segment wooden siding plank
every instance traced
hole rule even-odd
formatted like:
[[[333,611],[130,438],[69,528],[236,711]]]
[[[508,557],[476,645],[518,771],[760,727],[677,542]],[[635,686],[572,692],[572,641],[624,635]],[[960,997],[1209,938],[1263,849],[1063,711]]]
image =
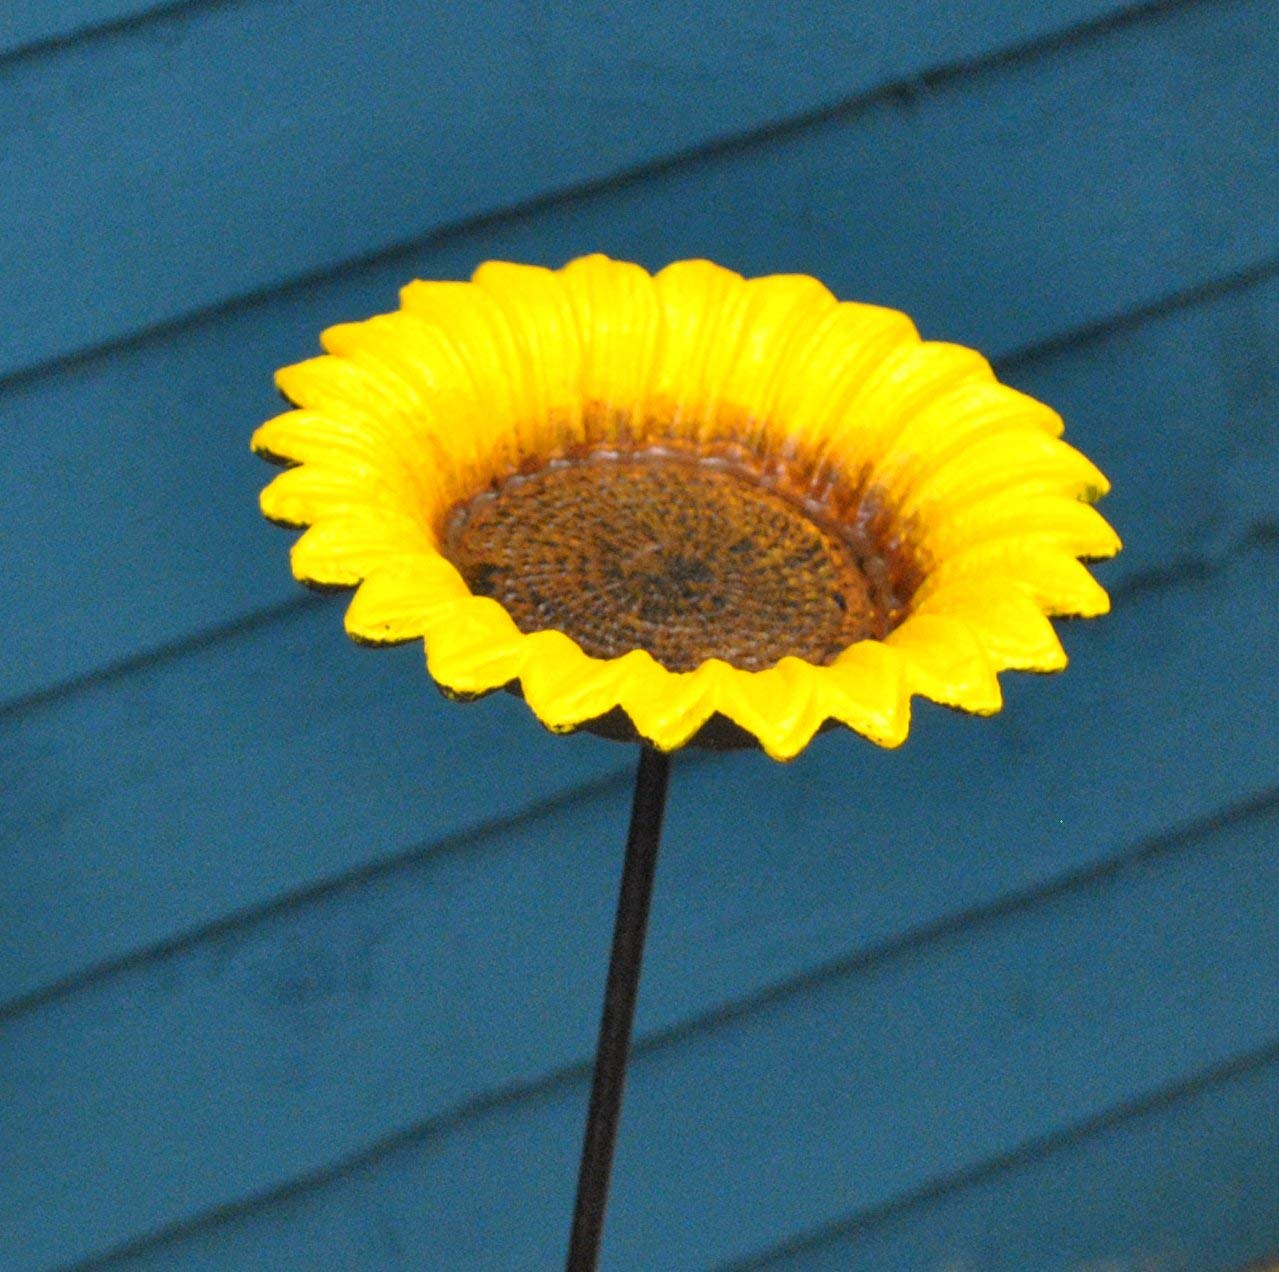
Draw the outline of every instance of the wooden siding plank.
[[[1279,1178],[1273,1164],[1279,1157],[1279,1062],[1273,1060],[1247,1071],[1212,1080],[1203,1087],[1080,1138],[1015,1161],[968,1186],[954,1188],[809,1249],[739,1265],[733,1272],[846,1272],[857,1267],[882,1272],[919,1272],[924,1268],[969,1272],[1238,1272],[1279,1249]]]
[[[1273,850],[1279,816],[1273,812],[1182,850],[1147,860],[1103,881],[927,942],[867,968],[854,967],[642,1052],[634,1062],[609,1220],[607,1268],[702,1268],[749,1256],[791,1235],[889,1202],[979,1164],[1272,1044],[1278,1032],[1279,858]],[[413,1137],[336,1176],[159,1248],[152,1266],[195,1270],[249,1254],[271,1269],[307,1268],[322,1250],[348,1268],[552,1268],[563,1248],[586,1083],[581,1074]],[[101,1211],[111,1199],[74,1188],[77,1213]],[[682,951],[686,961],[702,957],[695,943]],[[299,1121],[316,1118],[310,1107],[294,1112]],[[291,1082],[305,1081],[296,1058]]]
[[[159,11],[184,7],[182,0],[49,0],[5,0],[0,15],[0,63],[17,53],[35,53],[34,46],[80,38],[104,27],[134,20]]]
[[[1125,539],[1124,551],[1109,571],[1120,582],[1192,567],[1197,559],[1217,559],[1249,531],[1279,528],[1279,275],[1279,271],[1203,302],[1008,368],[1005,379],[1056,406],[1068,420],[1068,436],[1086,453],[1097,455],[1116,488],[1102,506]]]
[[[6,789],[22,793],[0,805],[0,844],[21,863],[22,889],[6,890],[1,907],[13,924],[0,934],[0,999],[32,991],[101,962],[407,851],[476,830],[478,822],[526,812],[531,804],[630,767],[629,750],[585,736],[551,742],[522,705],[504,695],[465,708],[443,701],[426,676],[420,646],[376,653],[350,645],[341,632],[339,606],[325,604],[273,625],[266,641],[257,629],[199,653],[77,696],[56,710],[9,722],[0,745]]]
[[[0,375],[430,233],[442,226],[617,172],[1054,32],[1124,7],[1119,0],[1064,0],[1050,9],[1003,0],[975,0],[960,12],[942,0],[905,0],[890,10],[829,0],[773,6],[643,0],[546,6],[500,3],[460,6],[429,0],[388,0],[373,6],[318,0],[296,5],[261,1],[190,9],[9,67],[0,84],[7,181],[0,209],[0,240],[25,244],[0,265],[0,293],[22,298],[23,321],[0,330]]]
[[[1279,90],[1279,26],[1255,29],[1261,8],[1227,4],[1172,13],[1109,38],[953,83],[763,144],[463,235],[392,262],[253,306],[27,383],[0,394],[0,536],[7,544],[7,586],[0,594],[0,624],[8,633],[0,697],[25,694],[276,603],[295,592],[283,566],[283,541],[258,522],[254,503],[266,472],[244,452],[249,430],[277,407],[268,380],[272,367],[311,354],[319,326],[394,305],[395,285],[414,273],[450,277],[490,255],[558,261],[594,246],[656,264],[672,256],[709,253],[751,272],[796,268],[824,275],[841,294],[905,305],[931,335],[972,342],[998,355],[1114,315],[1231,270],[1252,267],[1274,249],[1279,162],[1263,161],[1277,143],[1264,93]],[[1197,373],[1187,371],[1181,388],[1195,395]],[[1120,187],[1124,198],[1100,197],[1103,187]]]
[[[623,798],[617,791],[507,830],[470,849],[434,855],[104,978],[8,1018],[0,1030],[5,1119],[0,1206],[25,1267],[77,1258],[308,1175],[422,1122],[443,1120],[505,1088],[536,1082],[589,1056],[611,908]],[[1076,630],[1071,683],[1018,682],[1007,715],[985,722],[929,710],[906,751],[889,754],[831,736],[808,759],[782,770],[749,755],[682,768],[677,776],[639,1023],[651,1035],[958,913],[1078,870],[1209,810],[1274,787],[1279,554],[1255,547],[1222,572],[1142,592],[1107,621]],[[957,1168],[945,1154],[960,1145],[969,1160],[999,1151],[993,1133],[1044,1134],[1040,1099],[1075,1117],[1266,1041],[1279,1031],[1269,974],[1279,881],[1268,821],[1239,847],[1189,855],[1174,869],[1141,869],[1116,893],[1085,887],[1069,929],[1093,951],[1054,947],[1044,913],[1016,920],[998,958],[956,936],[961,963],[941,972],[932,953],[909,958],[916,978],[862,1008],[838,1001],[844,989],[815,988],[776,1010],[761,1036],[734,1026],[671,1054],[693,1057],[688,1074],[733,1076],[757,1053],[753,1084],[785,1072],[802,1091],[761,1093],[748,1102],[772,1113],[737,1129],[800,1174],[779,1180],[765,1232],[752,1217],[730,1232],[710,1224],[706,1258],[744,1254],[911,1186],[885,1132],[918,1104],[943,1120],[922,1139],[928,1173]],[[866,1124],[817,1126],[817,1143],[838,1131],[865,1172],[817,1187],[809,1139],[782,1131],[819,1122],[838,1070],[896,1083],[905,1061],[885,1054],[845,1065],[823,1047],[852,1045],[864,1032],[916,1059],[930,1052],[913,1030],[931,1016],[964,1033],[964,1057],[934,1091],[877,1089],[865,1104]],[[504,1178],[505,1114],[460,1132],[472,1165],[451,1158],[435,1179],[493,1173],[482,1193],[526,1212],[537,1183]],[[519,1112],[509,1147],[555,1190],[569,1177],[558,1155],[578,1133],[576,1091],[546,1125]],[[724,1159],[724,1191],[753,1209],[766,1193],[760,1157],[740,1167]],[[450,1219],[431,1210],[444,1192],[423,1200],[422,1222],[454,1235],[488,1224],[473,1197]],[[681,1204],[666,1193],[616,1222],[622,1249],[643,1240],[644,1216]],[[656,1081],[705,1131],[714,1112],[676,1079]],[[628,1136],[672,1142],[642,1094]],[[210,844],[208,879],[255,868]],[[442,1266],[539,1266],[521,1257],[474,1262],[451,1246]],[[679,1173],[623,1155],[623,1179]],[[685,1165],[722,1159],[728,1141],[690,1147]],[[985,1093],[954,1085],[970,1065],[984,1066]],[[1028,1041],[1011,1026],[1044,1010],[1043,1031]],[[1077,968],[1084,981],[1035,992],[1038,974],[1070,981]],[[983,979],[981,969],[1027,978],[1017,989]],[[1035,1077],[1001,1087],[993,1064]],[[683,1234],[683,1218],[663,1213],[662,1233]],[[539,1161],[544,1132],[555,1139],[554,1160]],[[279,814],[268,802],[262,819],[279,838]],[[678,1266],[647,1253],[630,1266]],[[515,1241],[514,1218],[492,1227]],[[1157,657],[1161,675],[1133,674]],[[688,1203],[712,1184],[700,1175]],[[1138,895],[1156,877],[1158,898]]]
[[[429,688],[417,649],[376,653],[348,648],[339,626],[340,602],[325,600],[282,620],[0,720],[0,760],[24,798],[0,802],[0,839],[22,853],[23,892],[0,896],[0,999],[33,991],[91,966],[446,835],[464,833],[481,816],[499,816],[629,764],[621,752],[584,738],[549,746],[520,704],[500,699],[464,709],[439,702]],[[1279,521],[1279,280],[1271,278],[1145,323],[1017,365],[1011,379],[1063,406],[1074,438],[1116,481],[1107,510],[1129,542],[1123,555],[1102,570],[1108,582],[1125,585],[1219,556],[1244,537]],[[195,513],[211,589],[215,573],[234,581],[253,568],[287,585],[282,537],[245,505],[214,549],[211,523]],[[1042,700],[1069,718],[1077,687],[1073,668],[1067,687],[1005,680],[1015,704]],[[181,505],[197,510],[202,467],[188,474]],[[1030,727],[1015,705],[995,727],[1019,733]],[[1197,642],[1208,667],[1226,633]],[[482,778],[454,761],[483,756]],[[1226,782],[1211,798],[1229,801],[1239,789]],[[233,547],[233,526],[246,532],[243,556]],[[245,456],[245,484],[261,478]],[[115,580],[103,578],[104,604]],[[1256,778],[1245,764],[1244,789]]]

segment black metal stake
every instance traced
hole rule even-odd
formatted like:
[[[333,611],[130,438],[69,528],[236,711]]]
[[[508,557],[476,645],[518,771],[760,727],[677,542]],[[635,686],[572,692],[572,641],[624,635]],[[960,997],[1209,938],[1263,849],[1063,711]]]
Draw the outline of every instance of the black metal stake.
[[[622,1098],[669,775],[669,755],[644,746],[638,766],[602,1014],[566,1272],[594,1272],[597,1267]]]

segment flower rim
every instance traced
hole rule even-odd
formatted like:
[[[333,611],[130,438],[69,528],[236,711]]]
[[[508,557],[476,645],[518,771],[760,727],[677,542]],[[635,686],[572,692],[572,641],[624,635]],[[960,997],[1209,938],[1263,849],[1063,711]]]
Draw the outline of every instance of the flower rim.
[[[887,748],[907,737],[913,695],[983,716],[1002,706],[999,671],[1060,671],[1067,661],[1049,616],[1098,616],[1110,608],[1107,595],[1081,562],[1113,556],[1121,541],[1091,504],[1110,488],[1099,469],[1060,439],[1063,423],[1052,409],[999,382],[982,355],[957,345],[922,341],[910,319],[896,310],[837,299],[805,275],[776,275],[748,280],[708,261],[680,261],[652,275],[638,266],[593,254],[559,269],[488,261],[466,283],[413,282],[402,290],[400,310],[323,332],[324,355],[279,370],[276,385],[296,408],[261,425],[251,440],[256,454],[289,466],[261,492],[262,513],[279,524],[307,528],[290,553],[294,577],[319,588],[358,588],[345,616],[346,631],[360,643],[383,645],[424,639],[429,673],[447,694],[464,699],[513,688],[553,733],[619,726],[664,752],[712,737],[725,720],[776,759],[792,759],[821,728],[842,724]],[[702,444],[727,439],[747,420],[754,444],[808,456],[859,479],[914,535],[924,574],[903,621],[882,639],[859,639],[823,665],[788,655],[764,670],[745,670],[713,656],[691,671],[671,671],[642,648],[609,658],[593,657],[563,630],[522,631],[498,601],[475,593],[441,549],[442,516],[488,482],[603,427],[603,445],[654,410]]]

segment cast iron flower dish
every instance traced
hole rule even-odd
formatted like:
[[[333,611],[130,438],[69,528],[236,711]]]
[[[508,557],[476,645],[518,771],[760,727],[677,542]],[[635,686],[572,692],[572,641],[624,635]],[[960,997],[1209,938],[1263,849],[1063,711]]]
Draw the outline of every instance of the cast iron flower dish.
[[[571,1270],[595,1267],[671,753],[682,746],[758,746],[776,760],[793,759],[821,729],[845,725],[884,747],[905,741],[913,694],[979,715],[999,711],[1001,670],[1060,671],[1067,658],[1048,618],[1104,614],[1109,599],[1080,561],[1113,556],[1120,540],[1092,505],[1109,487],[1093,463],[1059,439],[1063,422],[1052,409],[998,382],[982,355],[957,345],[923,341],[902,312],[837,299],[809,276],[743,277],[706,261],[680,261],[656,273],[595,254],[556,270],[486,262],[468,282],[410,282],[396,312],[324,331],[326,355],[280,370],[276,383],[296,408],[264,424],[252,438],[256,453],[289,466],[262,491],[261,510],[274,522],[307,529],[291,550],[294,576],[316,587],[358,587],[345,619],[351,637],[372,645],[424,639],[429,673],[451,698],[514,690],[552,732],[586,729],[642,745],[569,1260]]]

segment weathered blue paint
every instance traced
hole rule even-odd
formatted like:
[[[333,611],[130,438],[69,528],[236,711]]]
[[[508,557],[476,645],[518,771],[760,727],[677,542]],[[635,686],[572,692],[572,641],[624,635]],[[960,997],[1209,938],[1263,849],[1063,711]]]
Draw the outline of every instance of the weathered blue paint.
[[[462,234],[368,270],[266,301],[0,394],[0,437],[13,439],[14,455],[0,470],[0,537],[13,540],[7,588],[0,592],[0,624],[13,632],[0,671],[0,697],[27,692],[283,600],[296,590],[279,563],[284,541],[257,518],[254,501],[266,471],[244,449],[253,424],[280,407],[268,380],[273,367],[314,353],[320,326],[394,306],[396,286],[412,275],[463,276],[490,254],[552,262],[598,247],[656,265],[680,255],[711,255],[752,273],[801,268],[825,278],[841,295],[905,306],[930,337],[966,341],[999,356],[1274,259],[1279,241],[1279,130],[1279,31],[1267,6],[1230,4],[1174,12],[1025,61],[999,67],[649,178]],[[1089,439],[1105,465],[1112,445],[1101,431]],[[43,585],[51,566],[68,582],[62,589]],[[1243,56],[1239,82],[1218,72]],[[1182,365],[1189,386],[1201,377],[1197,367]],[[128,529],[105,537],[104,524]]]
[[[32,848],[23,891],[0,903],[0,997],[34,990],[141,944],[165,940],[224,916],[510,812],[626,765],[616,749],[583,738],[552,747],[519,705],[501,699],[459,710],[439,701],[424,677],[419,649],[374,653],[349,647],[340,633],[340,600],[312,602],[283,617],[5,719],[0,716],[0,749],[15,776],[31,773],[29,797],[0,808],[0,835]],[[1107,509],[1129,542],[1124,554],[1103,571],[1120,588],[1218,562],[1279,519],[1279,278],[1268,279],[1015,365],[1009,378],[1062,407],[1078,444],[1100,460],[1117,485]],[[258,547],[220,565],[208,533],[192,521],[210,568],[283,579],[285,536],[255,518],[248,489],[239,514]],[[1061,710],[1049,731],[1070,725],[1082,689],[1076,667],[1065,684],[1034,685],[1026,691]],[[1254,634],[1202,634],[1185,674],[1198,681],[1215,653],[1255,646]],[[1257,769],[1235,761],[1246,790],[1266,780],[1271,725],[1254,713]],[[1242,713],[1276,666],[1262,658],[1255,679],[1236,679],[1228,700]],[[1122,659],[1142,660],[1139,628],[1113,666],[1113,687],[1128,674]],[[454,763],[456,754],[487,756],[482,776]],[[1101,640],[1128,607],[1121,599],[1121,613],[1080,638]],[[191,452],[207,448],[206,473],[217,462],[216,448],[191,441]],[[145,835],[135,832],[138,810],[150,806]],[[245,482],[261,480],[260,465],[251,460]],[[1245,731],[1227,758],[1246,754]],[[1139,746],[1131,752],[1134,769],[1148,762]],[[505,733],[505,745],[491,750],[485,741]],[[102,859],[117,863],[103,880]]]
[[[472,1102],[588,1058],[617,862],[616,830],[625,797],[619,790],[352,885],[94,983],[0,1025],[11,1175],[0,1183],[0,1202],[20,1229],[55,1251],[88,1251],[288,1182],[423,1122],[455,1118]],[[908,750],[890,754],[835,736],[783,771],[752,755],[677,770],[639,1024],[643,1033],[679,1026],[780,984],[1119,855],[1196,818],[1248,800],[1273,784],[1279,560],[1273,550],[1254,550],[1208,579],[1170,584],[1129,600],[1109,621],[1073,632],[1073,683],[1021,681],[1005,715],[988,722],[922,709]],[[270,845],[254,846],[250,826],[289,836],[281,800],[256,800],[251,786],[242,791],[241,838],[211,853],[195,893],[214,896],[219,866],[229,875],[270,870]],[[1270,957],[1260,936],[1253,953],[1217,970],[1240,981],[1224,996],[1255,1014],[1272,1010],[1252,985]],[[1271,884],[1239,868],[1221,906],[1273,910]],[[23,1187],[38,1177],[67,1180],[64,1190],[23,1204]],[[1189,987],[1151,965],[1150,992],[1181,994]],[[785,1152],[784,1121],[743,1128]],[[138,888],[166,867],[159,837],[153,866],[126,869]],[[1230,674],[1217,681],[1197,671],[1213,653],[1230,657]],[[1208,1028],[1187,1004],[1181,1046]],[[1150,640],[1160,641],[1160,676],[1131,676],[1150,660]],[[1216,613],[1234,615],[1236,643],[1221,641]],[[1151,1043],[1159,1082],[1177,1057]],[[137,1160],[166,1181],[162,1192],[128,1166]],[[62,1103],[66,1091],[94,1092],[91,1105]],[[66,930],[83,931],[93,920],[84,912]],[[936,972],[946,993],[964,989]],[[1133,905],[1132,924],[1152,918]]]
[[[631,1072],[605,1268],[715,1268],[947,1179],[958,1171],[1013,1153],[1046,1136],[1063,1136],[1103,1111],[1177,1087],[1275,1038],[1279,1005],[1271,986],[1279,967],[1279,914],[1268,900],[1279,883],[1273,812],[1084,886],[922,943],[866,967],[854,966],[700,1027],[638,1057]],[[301,1271],[318,1248],[352,1269],[553,1268],[562,1243],[586,1081],[580,1072],[438,1127],[432,1126],[308,1189],[265,1204],[117,1268],[207,1269],[243,1255],[248,1265]],[[1051,1233],[1057,1215],[1038,1206],[1007,1221]],[[1249,1197],[1231,1200],[1273,1236],[1279,1228]],[[1228,1214],[1204,1215],[1199,1233],[1219,1232]],[[1256,1200],[1263,1205],[1278,1196],[1271,1177]],[[1241,906],[1238,876],[1255,886]],[[1210,1184],[1198,1196],[1220,1196]]]
[[[34,55],[48,51],[46,46],[86,37],[99,38],[125,24],[170,10],[186,7],[183,0],[6,0],[0,15],[0,69],[7,59],[19,54]]]
[[[942,0],[901,0],[891,8],[826,0],[783,6],[641,0],[551,5],[398,0],[356,5],[343,0],[201,4],[118,34],[13,65],[0,78],[0,133],[5,139],[7,177],[0,205],[0,241],[24,243],[25,251],[0,257],[0,294],[23,297],[24,322],[0,328],[0,375],[422,236],[460,219],[492,212],[856,96],[1130,7],[1121,0],[1059,0],[1052,6],[1028,6],[1013,0],[972,0],[960,10]]]
[[[847,1272],[852,1269],[899,1272],[939,1269],[990,1272],[1233,1272],[1279,1250],[1279,1185],[1273,1165],[1279,1153],[1279,1058],[1272,1047],[1259,1065],[1246,1058],[1241,1071],[1209,1074],[1204,1081],[1100,1127],[1090,1127],[995,1164],[976,1181],[963,1176],[943,1184],[937,1194],[921,1197],[801,1251],[737,1267],[740,1272]]]

